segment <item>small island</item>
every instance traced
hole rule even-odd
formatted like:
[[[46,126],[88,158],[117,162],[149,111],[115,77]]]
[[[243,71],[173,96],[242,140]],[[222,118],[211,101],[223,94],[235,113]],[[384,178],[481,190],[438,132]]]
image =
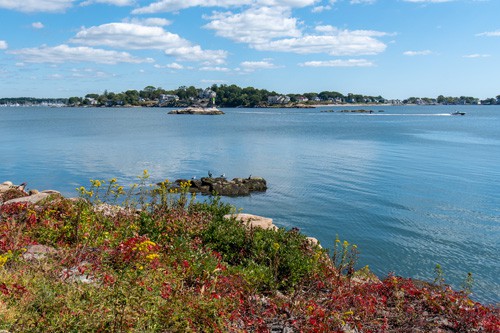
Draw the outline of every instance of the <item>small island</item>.
[[[201,107],[186,107],[188,108],[173,110],[168,113],[169,114],[180,114],[199,115],[222,115],[225,113],[214,107],[209,108]]]

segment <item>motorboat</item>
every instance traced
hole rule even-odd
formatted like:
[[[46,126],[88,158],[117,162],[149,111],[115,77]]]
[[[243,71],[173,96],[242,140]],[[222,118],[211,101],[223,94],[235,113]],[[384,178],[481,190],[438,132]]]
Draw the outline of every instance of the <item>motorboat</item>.
[[[452,113],[449,115],[454,115],[454,116],[458,115],[462,116],[466,114],[465,112],[456,111]]]

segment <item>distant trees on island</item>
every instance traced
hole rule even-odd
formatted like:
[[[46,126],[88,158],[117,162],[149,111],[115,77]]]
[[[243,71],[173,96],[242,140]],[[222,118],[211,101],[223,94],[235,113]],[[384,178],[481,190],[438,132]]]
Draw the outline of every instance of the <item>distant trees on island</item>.
[[[345,95],[336,91],[308,92],[300,94],[280,94],[276,92],[252,87],[242,88],[236,85],[214,85],[210,87],[203,89],[192,86],[182,86],[173,90],[166,90],[160,87],[148,86],[141,90],[128,90],[124,92],[117,93],[105,91],[101,94],[89,93],[83,97],[57,98],[30,98],[26,97],[14,98],[0,98],[0,106],[26,106],[33,105],[89,107],[113,107],[124,106],[159,107],[181,107],[195,105],[207,106],[216,105],[220,107],[295,107],[315,105],[324,105],[337,104],[341,105],[358,104],[429,105],[500,105],[500,95],[483,100],[477,98],[464,96],[456,97],[446,97],[441,95],[436,98],[411,97],[403,100],[389,100],[379,96],[371,96],[349,93]]]

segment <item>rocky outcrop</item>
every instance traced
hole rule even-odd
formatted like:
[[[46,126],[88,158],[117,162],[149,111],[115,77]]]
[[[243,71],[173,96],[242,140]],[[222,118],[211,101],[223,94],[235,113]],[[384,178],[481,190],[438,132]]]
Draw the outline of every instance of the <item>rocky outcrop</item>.
[[[253,192],[263,192],[267,190],[267,183],[265,179],[260,177],[236,178],[229,180],[224,177],[219,177],[215,178],[209,177],[204,177],[199,180],[193,179],[194,180],[179,179],[174,183],[178,184],[190,181],[191,184],[190,191],[197,193],[208,194],[213,194],[214,192],[221,196],[246,196]]]
[[[234,219],[237,221],[239,221],[249,228],[258,228],[276,230],[277,228],[273,223],[273,219],[251,214],[238,213],[240,214],[229,214],[224,216],[225,219]]]
[[[31,190],[27,193],[24,189],[26,185],[25,183],[19,185],[15,185],[9,181],[0,184],[0,205],[4,204],[19,203],[26,203],[37,204],[51,196],[61,197],[60,192],[53,190],[47,190],[40,192],[36,190]]]
[[[170,111],[168,114],[181,114],[200,115],[222,115],[225,113],[215,108],[191,107],[175,110]]]

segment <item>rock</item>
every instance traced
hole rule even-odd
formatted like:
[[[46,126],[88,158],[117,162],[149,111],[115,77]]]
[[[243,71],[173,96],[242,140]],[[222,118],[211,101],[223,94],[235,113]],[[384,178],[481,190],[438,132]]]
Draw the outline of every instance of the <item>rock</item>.
[[[247,226],[251,228],[260,227],[258,228],[276,230],[277,228],[273,223],[273,219],[250,214],[239,213],[241,214],[229,214],[224,216],[224,218],[229,219],[234,219],[241,222]]]
[[[317,245],[321,247],[318,240],[316,238],[312,237],[306,237],[307,240],[313,245]]]
[[[224,196],[246,196],[254,192],[262,192],[267,190],[267,184],[266,180],[260,177],[238,178],[234,178],[233,180],[229,180],[224,177],[219,177],[215,178],[209,177],[203,177],[199,180],[190,180],[191,184],[190,192],[199,192],[203,194],[211,194],[215,192],[219,195]],[[179,187],[181,183],[189,181],[186,179],[177,179],[175,182],[175,187]]]
[[[26,203],[37,204],[43,200],[47,199],[50,196],[55,194],[40,192],[42,193],[40,193],[29,196],[20,197],[10,200],[4,202],[4,204],[19,203]],[[56,195],[60,196],[60,194],[56,194]]]
[[[174,110],[171,111],[167,114],[182,114],[201,115],[222,115],[225,113],[215,108],[191,107],[187,107],[189,108]]]
[[[96,280],[94,276],[85,273],[88,268],[90,268],[91,264],[85,261],[83,261],[78,265],[62,271],[60,275],[61,279],[68,282],[74,282],[79,283],[90,284],[96,282]]]
[[[29,195],[25,192],[15,187],[10,187],[7,189],[3,188],[5,189],[0,190],[0,205],[3,201],[4,204],[13,200],[18,200],[28,196]]]
[[[57,252],[54,248],[48,246],[42,245],[30,245],[29,247],[28,245],[26,252],[24,252],[22,256],[23,258],[24,259],[29,261],[34,260],[39,260],[44,259],[48,256],[46,255],[51,255]]]

